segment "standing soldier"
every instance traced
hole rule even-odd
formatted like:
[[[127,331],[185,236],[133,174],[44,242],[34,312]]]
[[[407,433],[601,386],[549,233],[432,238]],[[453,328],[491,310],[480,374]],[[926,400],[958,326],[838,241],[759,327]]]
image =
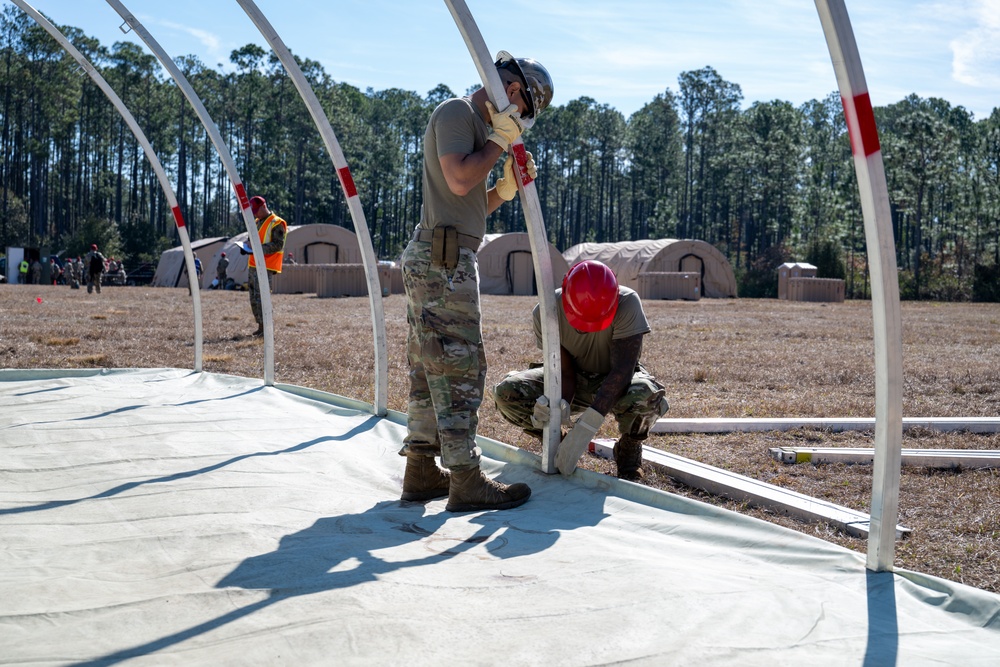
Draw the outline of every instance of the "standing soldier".
[[[229,262],[225,252],[220,252],[220,258],[217,265],[217,279],[218,289],[225,289],[225,285],[228,278],[227,273]]]
[[[79,258],[70,258],[67,263],[69,274],[69,284],[72,289],[79,289],[82,276],[82,264]]]
[[[554,91],[548,71],[533,59],[516,59],[501,51],[495,64],[508,99],[516,102],[499,111],[489,101],[487,91],[481,88],[469,97],[446,99],[433,111],[424,134],[423,207],[420,222],[402,256],[402,272],[407,301],[407,353],[410,381],[407,432],[401,454],[407,457],[401,498],[407,501],[423,501],[448,495],[447,511],[471,511],[514,508],[527,501],[532,491],[525,483],[506,485],[485,477],[480,468],[480,452],[475,440],[487,368],[481,329],[481,313],[476,252],[486,231],[486,216],[518,194],[512,156],[508,154],[503,175],[489,191],[485,183],[495,163],[550,102]],[[434,461],[437,454],[448,471],[439,469]],[[529,160],[528,173],[533,177],[534,164]]]
[[[263,250],[269,292],[273,284],[273,274],[281,274],[287,229],[287,222],[270,211],[264,198],[259,195],[250,199],[251,211],[254,216]],[[255,260],[248,242],[241,247],[241,254],[250,255],[248,283],[251,309],[258,326],[253,335],[258,336],[264,334],[264,326],[260,287],[258,280]]]
[[[88,281],[87,288],[88,294],[93,292],[96,287],[96,293],[101,294],[101,284],[105,267],[105,257],[100,253],[96,244],[92,244],[90,252],[88,252],[84,260],[85,265],[88,275]]]

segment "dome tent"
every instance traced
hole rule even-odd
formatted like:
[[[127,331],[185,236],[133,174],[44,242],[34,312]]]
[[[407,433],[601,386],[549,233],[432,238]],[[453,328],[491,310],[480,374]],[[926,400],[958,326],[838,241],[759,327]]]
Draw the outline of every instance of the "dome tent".
[[[297,264],[362,264],[360,246],[355,233],[343,227],[327,224],[312,224],[299,226],[289,226],[286,238],[285,250],[286,256],[291,253]],[[240,254],[240,246],[249,239],[246,231],[231,238],[208,259],[203,258],[205,269],[203,276],[202,287],[207,288],[215,278],[221,251],[225,252],[230,262],[226,274],[238,284],[246,283],[249,275],[248,264],[249,256]]]
[[[151,283],[152,287],[187,287],[189,282],[186,270],[183,247],[179,246],[164,251],[161,255]],[[214,278],[214,272],[209,274],[209,258],[217,255],[227,241],[227,237],[215,237],[192,241],[191,245],[193,252],[197,253],[203,267],[202,281],[203,285],[207,284],[205,278],[211,275]],[[207,281],[211,282],[210,276]]]
[[[480,277],[480,291],[484,294],[503,295],[507,294],[522,295],[530,295],[537,294],[529,235],[525,232],[517,232],[502,234],[486,234],[477,252]],[[548,243],[555,285],[559,285],[568,269],[566,260],[554,245]]]
[[[569,266],[585,260],[597,260],[607,265],[615,272],[620,284],[637,290],[639,274],[651,272],[688,272],[701,274],[703,296],[713,298],[728,298],[737,296],[736,281],[731,265],[722,253],[709,243],[698,240],[659,239],[631,241],[612,243],[585,243],[576,245],[566,250],[563,254]]]

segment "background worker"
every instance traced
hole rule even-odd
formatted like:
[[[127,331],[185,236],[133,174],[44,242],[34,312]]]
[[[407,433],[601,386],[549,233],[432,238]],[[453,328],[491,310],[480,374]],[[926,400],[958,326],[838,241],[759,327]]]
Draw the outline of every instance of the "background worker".
[[[284,255],[284,249],[287,233],[287,222],[270,211],[264,198],[260,196],[255,196],[250,199],[251,210],[255,220],[263,250],[269,293],[273,285],[273,275],[281,273]],[[244,243],[241,247],[241,254],[250,255],[248,283],[251,309],[258,326],[253,336],[263,335],[264,327],[260,286],[256,269],[256,262],[249,243]]]
[[[642,444],[656,420],[668,410],[664,387],[640,364],[642,337],[651,331],[636,291],[619,285],[612,270],[602,263],[588,260],[574,265],[566,275],[556,297],[561,349],[562,423],[571,429],[560,445],[560,450],[576,451],[572,466],[602,424],[607,413],[613,412],[621,435],[614,448],[618,478],[633,480],[642,479]],[[493,389],[496,406],[505,419],[533,434],[539,434],[549,419],[549,408],[544,393],[544,367],[511,372]],[[537,347],[542,348],[540,305],[532,312]],[[574,425],[571,414],[580,414]]]
[[[400,454],[407,457],[401,499],[418,502],[448,495],[447,511],[466,511],[513,508],[527,501],[532,491],[523,483],[505,485],[488,478],[480,471],[480,451],[475,441],[487,367],[482,338],[478,272],[475,254],[486,231],[486,216],[518,193],[512,158],[508,154],[503,177],[489,190],[485,183],[495,163],[551,100],[553,89],[550,75],[539,63],[500,52],[495,64],[511,104],[499,112],[492,105],[484,88],[468,97],[446,99],[433,111],[424,134],[423,201],[421,220],[400,261],[407,300],[407,355],[409,367],[408,431]],[[446,471],[436,467],[435,458],[439,454]],[[533,177],[534,164],[529,159],[528,172]]]
[[[96,244],[92,244],[90,250],[85,257],[84,264],[87,270],[88,276],[87,290],[89,295],[95,289],[99,295],[101,292],[101,285],[105,268],[105,264],[106,258],[100,253]]]
[[[219,260],[217,264],[217,274],[216,279],[217,285],[217,289],[225,289],[227,278],[228,278],[227,273],[229,262],[225,252],[221,252]]]

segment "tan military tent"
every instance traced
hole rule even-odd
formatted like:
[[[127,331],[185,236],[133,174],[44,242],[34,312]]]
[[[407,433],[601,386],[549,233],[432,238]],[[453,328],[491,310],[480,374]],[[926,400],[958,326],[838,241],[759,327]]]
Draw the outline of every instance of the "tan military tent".
[[[155,287],[187,287],[189,282],[185,266],[183,248],[178,246],[162,252],[151,285]],[[227,241],[227,237],[216,237],[197,240],[191,242],[192,249],[198,256],[202,263],[203,269],[202,284],[207,285],[214,276],[214,268],[212,274],[209,274],[208,259],[219,252]]]
[[[362,260],[359,242],[355,233],[343,227],[327,224],[311,224],[299,226],[289,226],[285,249],[287,266],[287,254],[292,254],[296,264],[362,264]],[[241,254],[239,248],[248,238],[247,232],[232,237],[209,258],[203,258],[205,265],[202,287],[207,288],[216,277],[218,263],[221,252],[225,252],[230,262],[226,274],[238,284],[246,283],[248,279],[248,256]]]
[[[660,239],[631,241],[612,243],[582,243],[567,249],[563,254],[570,267],[580,261],[597,260],[606,264],[615,272],[620,284],[637,289],[639,273],[651,272],[678,272],[701,273],[703,296],[715,298],[736,297],[737,291],[735,278],[731,265],[722,253],[709,243],[697,240]]]
[[[522,295],[530,295],[537,294],[529,235],[525,232],[500,234],[487,234],[483,239],[477,254],[479,266],[481,293],[501,295],[507,294]],[[556,286],[560,285],[568,267],[565,259],[553,245],[548,243],[549,251]]]

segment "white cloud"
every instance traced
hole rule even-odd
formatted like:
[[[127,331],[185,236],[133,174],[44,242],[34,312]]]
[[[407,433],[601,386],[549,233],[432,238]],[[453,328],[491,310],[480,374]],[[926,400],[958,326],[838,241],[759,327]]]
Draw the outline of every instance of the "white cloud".
[[[205,47],[207,52],[216,56],[222,54],[222,40],[214,33],[201,29],[173,22],[160,20],[155,22],[163,27],[181,32],[193,38]]]
[[[973,26],[949,44],[953,54],[952,75],[957,82],[974,87],[992,87],[1000,85],[1000,0],[974,0],[969,7],[969,16]]]

